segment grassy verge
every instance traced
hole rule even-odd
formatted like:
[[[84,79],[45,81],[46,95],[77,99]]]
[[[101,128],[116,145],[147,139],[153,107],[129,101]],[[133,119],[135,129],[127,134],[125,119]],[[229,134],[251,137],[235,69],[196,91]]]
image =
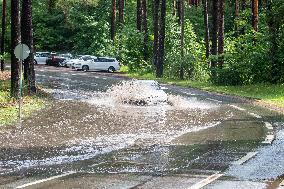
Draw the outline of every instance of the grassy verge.
[[[0,80],[0,126],[3,125],[11,124],[16,121],[17,121],[18,113],[18,104],[16,100],[10,98],[10,80],[8,79],[6,80]],[[39,95],[40,96],[25,96],[23,99],[23,109],[22,107],[23,117],[25,117],[30,116],[33,112],[40,109],[44,107],[46,103],[45,98]]]
[[[146,74],[142,75],[136,74],[128,74],[128,76],[139,79],[154,79],[160,82],[164,83],[175,84],[181,86],[198,88],[204,90],[212,92],[216,92],[225,94],[251,98],[259,100],[263,102],[283,108],[284,108],[284,84],[280,85],[264,84],[260,84],[244,86],[217,86],[210,83],[202,82],[197,82],[185,80],[176,80],[163,78],[161,79],[157,79],[151,74]]]

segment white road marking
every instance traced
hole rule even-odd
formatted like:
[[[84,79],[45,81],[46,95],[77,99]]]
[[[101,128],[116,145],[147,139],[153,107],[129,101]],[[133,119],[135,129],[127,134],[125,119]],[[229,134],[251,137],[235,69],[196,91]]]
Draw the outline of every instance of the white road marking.
[[[270,122],[265,122],[265,125],[268,130],[273,130],[273,128],[272,124],[268,123]]]
[[[77,76],[79,74],[70,74],[73,76]]]
[[[251,113],[249,112],[250,115],[257,118],[263,118],[259,115],[254,113]]]
[[[241,165],[249,160],[255,156],[257,156],[255,155],[259,152],[251,152],[247,153],[247,155],[236,161],[231,164],[235,165]]]
[[[215,99],[209,98],[205,98],[208,100],[220,103],[223,102]]]
[[[209,184],[213,182],[224,175],[225,174],[221,174],[217,173],[215,174],[210,176],[203,180],[202,180],[199,182],[188,188],[189,189],[200,189]]]
[[[235,105],[229,105],[232,107],[241,111],[246,111],[246,109],[241,108]]]
[[[263,144],[272,144],[273,140],[274,142],[275,136],[273,135],[267,135],[266,138],[262,143]]]
[[[33,186],[45,183],[45,182],[49,182],[55,180],[59,178],[62,178],[76,173],[77,172],[72,172],[74,171],[70,172],[56,176],[45,179],[40,180],[33,182],[29,183],[16,187],[16,189],[26,189],[32,186]]]

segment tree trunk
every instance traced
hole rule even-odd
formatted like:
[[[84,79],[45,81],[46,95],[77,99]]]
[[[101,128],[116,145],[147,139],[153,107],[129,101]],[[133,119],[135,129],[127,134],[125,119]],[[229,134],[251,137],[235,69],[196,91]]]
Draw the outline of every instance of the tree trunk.
[[[181,62],[180,72],[179,76],[180,74],[180,79],[183,80],[184,78],[184,0],[180,0],[180,18],[181,34],[181,59],[182,57]]]
[[[210,45],[209,40],[210,36],[209,25],[208,7],[208,0],[203,0],[204,12],[203,11],[204,15],[204,19],[205,33],[205,40],[206,54],[206,58],[209,58],[210,54]]]
[[[137,0],[137,30],[141,31],[142,27],[142,9],[141,0]]]
[[[148,40],[149,36],[148,31],[148,24],[147,19],[148,15],[147,8],[147,0],[142,0],[142,4],[143,20],[142,18],[143,22],[144,38],[144,60],[147,61],[148,59]]]
[[[21,65],[18,59],[15,57],[14,52],[15,47],[20,43],[20,36],[21,38],[20,31],[20,17],[19,10],[20,12],[19,0],[11,0],[11,96],[17,98],[19,98],[20,88],[20,67]]]
[[[252,0],[252,26],[255,31],[258,31],[258,16],[259,18],[258,11],[259,13],[258,6],[258,0]]]
[[[124,14],[125,0],[119,0],[119,22],[122,26],[124,23]]]
[[[177,10],[178,24],[181,25],[181,5],[183,0],[177,0]]]
[[[111,39],[113,40],[115,39],[116,31],[116,0],[112,0],[112,7],[111,22]]]
[[[240,7],[239,0],[235,0],[235,32],[237,36],[238,34],[239,27],[240,13]]]
[[[212,0],[213,4],[212,9],[212,30],[211,35],[212,43],[211,54],[213,55],[217,55],[218,51],[218,19],[219,15],[218,4],[218,0]],[[216,60],[212,60],[211,63],[211,68],[215,68],[217,64],[217,62]],[[214,69],[213,72],[212,76],[214,77],[215,76]]]
[[[271,42],[270,51],[271,69],[271,82],[275,85],[278,81],[280,77],[279,76],[279,64],[277,59],[275,55],[277,54],[278,50],[277,38],[278,30],[279,27],[277,23],[275,23],[275,21],[273,17],[272,9],[273,1],[271,0],[267,0],[267,8],[268,26],[269,32],[271,36]]]
[[[219,59],[218,63],[220,68],[222,68],[224,63],[224,56],[223,58],[224,50],[224,22],[225,6],[225,0],[219,0],[219,18],[218,25],[219,29],[218,30],[218,55],[220,56]]]
[[[155,68],[157,67],[158,57],[159,38],[159,14],[160,0],[154,0],[153,13],[153,24],[154,36],[153,53],[154,57],[153,55],[153,63]]]
[[[173,5],[172,6],[173,11],[172,14],[174,16],[176,16],[177,6],[177,0],[172,0]]]
[[[28,45],[31,51],[30,55],[29,56],[24,62],[24,78],[27,84],[29,94],[35,94],[36,92],[35,76],[34,65],[33,43],[33,34],[32,15],[32,0],[22,0],[22,8],[21,27],[21,31],[22,43]]]
[[[1,42],[1,53],[2,57],[1,62],[1,71],[4,71],[5,69],[4,53],[5,51],[5,41],[6,25],[6,0],[3,0],[2,7],[2,27]]]
[[[159,78],[163,77],[164,59],[164,48],[165,34],[166,16],[166,0],[161,0],[161,11],[160,20],[159,37],[159,41],[158,56],[158,60],[156,72],[156,77]]]

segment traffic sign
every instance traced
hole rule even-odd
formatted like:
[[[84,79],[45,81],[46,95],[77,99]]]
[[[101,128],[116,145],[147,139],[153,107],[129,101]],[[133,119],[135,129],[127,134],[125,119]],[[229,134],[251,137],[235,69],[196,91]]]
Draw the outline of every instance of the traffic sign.
[[[29,47],[25,44],[20,43],[20,44],[17,45],[14,50],[14,53],[17,59],[18,58],[20,60],[24,60],[29,56],[30,52],[30,51]]]

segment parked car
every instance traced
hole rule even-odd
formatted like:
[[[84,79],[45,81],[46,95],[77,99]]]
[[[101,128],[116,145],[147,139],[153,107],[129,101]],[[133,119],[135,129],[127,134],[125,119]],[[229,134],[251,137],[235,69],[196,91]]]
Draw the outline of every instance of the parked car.
[[[50,57],[51,53],[49,52],[36,52],[34,56],[34,64],[46,64],[47,59]]]
[[[72,55],[68,53],[69,54],[64,54],[52,55],[47,59],[46,64],[52,66],[63,66],[63,62],[66,60],[68,60],[72,58]]]
[[[66,60],[62,62],[62,66],[65,67],[72,68],[72,66],[75,66],[73,65],[81,60],[80,58],[84,56],[85,55],[77,55],[76,57],[68,60],[67,58]]]
[[[106,57],[91,57],[91,59],[87,61],[87,57],[82,57],[83,60],[80,61],[74,65],[74,69],[79,70],[87,71],[92,70],[105,70],[103,71],[113,72],[119,70],[120,68],[119,62],[114,58]],[[90,58],[89,56],[88,58]]]

